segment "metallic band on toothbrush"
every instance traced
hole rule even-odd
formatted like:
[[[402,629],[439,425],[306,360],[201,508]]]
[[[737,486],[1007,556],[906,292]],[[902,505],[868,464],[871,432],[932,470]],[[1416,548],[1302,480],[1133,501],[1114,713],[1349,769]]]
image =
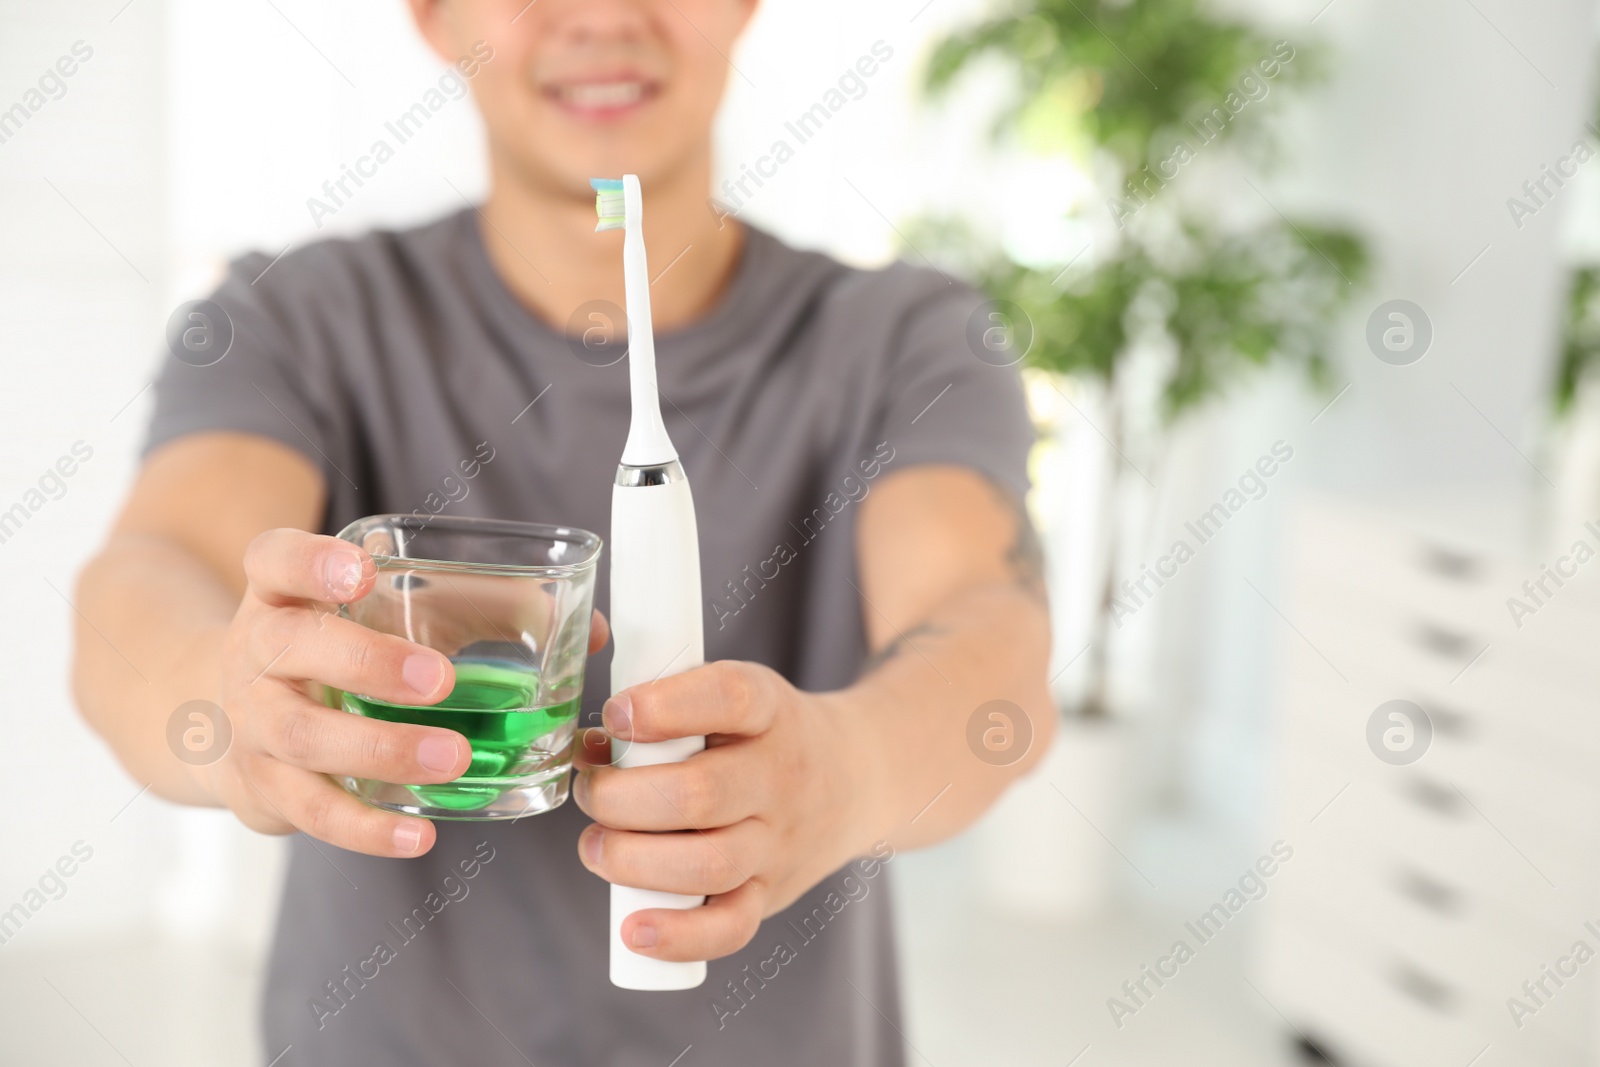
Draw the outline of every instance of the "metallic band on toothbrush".
[[[679,461],[675,459],[668,462],[638,466],[623,464],[618,467],[614,482],[614,486],[631,487],[643,487],[668,484],[686,481],[686,475]]]

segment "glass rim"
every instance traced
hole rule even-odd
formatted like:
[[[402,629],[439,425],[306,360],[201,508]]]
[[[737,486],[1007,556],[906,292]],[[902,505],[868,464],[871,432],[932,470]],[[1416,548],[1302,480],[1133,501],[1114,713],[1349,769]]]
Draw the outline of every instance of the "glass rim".
[[[431,529],[466,535],[512,537],[574,543],[586,550],[582,559],[562,564],[490,564],[409,556],[368,553],[379,569],[391,569],[403,564],[409,569],[517,577],[562,578],[575,577],[594,570],[603,544],[599,535],[579,527],[469,516],[419,515],[407,513],[386,513],[363,517],[347,525],[336,536],[359,547],[364,534],[381,526],[395,526],[417,530]]]

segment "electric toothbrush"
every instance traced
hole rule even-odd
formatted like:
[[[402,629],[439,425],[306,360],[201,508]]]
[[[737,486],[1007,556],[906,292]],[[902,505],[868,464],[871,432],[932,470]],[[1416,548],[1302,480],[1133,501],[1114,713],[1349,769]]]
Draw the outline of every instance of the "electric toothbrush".
[[[658,397],[645,246],[642,234],[642,196],[637,175],[626,175],[621,179],[594,179],[599,231],[623,228],[625,233],[623,257],[632,417],[614,484],[610,554],[610,620],[613,642],[611,693],[700,666],[704,661],[701,591],[697,529],[690,486],[662,421]],[[621,939],[621,923],[633,912],[653,908],[689,909],[704,904],[704,897],[610,885],[610,980],[618,987],[637,990],[678,990],[700,986],[706,978],[706,963],[662,961],[634,953]],[[704,749],[704,737],[690,737],[655,743],[626,743],[614,763],[629,768],[681,761]]]

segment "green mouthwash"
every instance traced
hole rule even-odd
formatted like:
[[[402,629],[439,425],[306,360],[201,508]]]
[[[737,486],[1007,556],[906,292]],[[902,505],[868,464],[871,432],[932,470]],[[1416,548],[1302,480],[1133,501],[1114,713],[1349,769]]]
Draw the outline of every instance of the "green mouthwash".
[[[408,789],[423,803],[453,810],[468,811],[483,807],[532,776],[560,771],[567,761],[579,708],[579,698],[539,705],[539,675],[525,666],[498,661],[455,660],[456,682],[449,695],[433,706],[395,704],[345,692],[342,701],[346,711],[384,721],[447,728],[468,738],[473,758],[465,774],[452,782],[433,785],[408,785]]]

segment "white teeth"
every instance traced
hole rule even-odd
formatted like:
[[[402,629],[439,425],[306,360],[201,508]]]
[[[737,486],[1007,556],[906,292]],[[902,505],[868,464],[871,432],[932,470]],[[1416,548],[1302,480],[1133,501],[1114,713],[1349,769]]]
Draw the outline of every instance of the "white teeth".
[[[624,107],[638,102],[644,94],[644,84],[636,81],[608,83],[592,83],[562,86],[559,93],[564,101],[576,107],[597,109]]]

